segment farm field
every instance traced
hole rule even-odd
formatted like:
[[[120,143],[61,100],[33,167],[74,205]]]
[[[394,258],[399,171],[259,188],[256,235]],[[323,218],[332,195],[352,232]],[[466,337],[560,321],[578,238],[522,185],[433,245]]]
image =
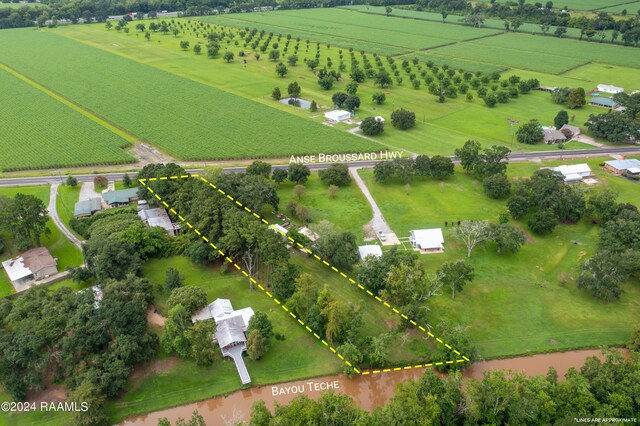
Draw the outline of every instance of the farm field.
[[[0,91],[3,95],[3,101],[0,105],[0,115],[5,123],[13,124],[0,126],[0,170],[5,171],[31,169],[133,162],[133,158],[122,149],[130,143],[106,129],[1,68],[0,69]]]
[[[0,52],[0,60],[44,85],[58,92],[153,144],[169,154],[184,160],[219,159],[232,159],[248,157],[275,157],[297,153],[301,154],[320,149],[333,152],[364,150],[379,146],[368,141],[296,118],[289,115],[209,86],[200,84],[94,48],[60,36],[50,31],[29,30],[2,31],[0,41],[11,44],[14,48]],[[52,65],[45,69],[37,64],[44,61]],[[305,135],[304,142],[291,134]]]
[[[600,83],[615,79],[617,85],[624,87],[627,92],[631,92],[635,90],[640,90],[640,79],[638,79],[638,69],[593,63],[571,70],[562,74],[562,77],[580,80],[591,84],[591,88],[595,88]],[[588,86],[584,86],[586,90]]]
[[[628,15],[632,15],[636,14],[640,9],[640,2],[636,1],[636,2],[627,3],[625,2],[621,4],[600,9],[598,9],[598,12],[602,11],[610,13],[622,13],[624,9],[628,11]]]
[[[303,31],[314,35],[309,39],[347,48],[352,47],[357,50],[364,50],[387,55],[401,53],[408,50],[420,50],[467,39],[478,38],[499,34],[499,32],[491,29],[457,28],[455,32],[442,32],[439,26],[425,25],[421,22],[408,20],[400,22],[383,16],[360,14],[352,10],[328,8],[326,9],[308,9],[258,13],[224,15],[200,18],[206,22],[251,28],[266,25],[277,28],[277,32],[297,36],[296,31]],[[375,50],[367,49],[369,44],[380,47]],[[341,40],[346,40],[350,45],[342,44]],[[360,45],[363,40],[367,45]]]
[[[551,235],[543,237],[528,235],[528,241],[519,253],[498,255],[491,244],[475,250],[469,260],[476,269],[476,280],[452,300],[445,292],[433,301],[432,318],[437,321],[440,317],[469,327],[469,332],[482,357],[498,357],[535,352],[560,350],[578,347],[625,344],[640,313],[640,288],[637,283],[628,282],[624,287],[625,293],[617,303],[604,303],[577,289],[574,282],[580,261],[594,252],[598,237],[598,228],[585,221],[575,225],[561,225]],[[375,184],[371,170],[359,171],[390,225],[400,237],[406,237],[411,229],[443,227],[446,250],[444,254],[420,256],[427,270],[432,273],[445,262],[466,257],[466,249],[443,224],[445,220],[485,219],[496,222],[498,214],[505,210],[505,201],[491,200],[483,194],[482,185],[457,168],[453,178],[442,183],[430,180],[413,182],[408,196],[402,184]],[[640,185],[613,175],[598,166],[602,159],[586,160],[602,184],[617,191],[621,202],[639,203]],[[540,167],[585,162],[585,160],[574,160],[569,162],[516,163],[509,165],[508,174],[513,181],[529,176]],[[511,221],[527,232],[527,224]],[[610,315],[611,309],[615,309],[616,316]]]
[[[431,50],[430,53],[468,60],[475,60],[505,67],[525,69],[553,74],[561,73],[589,62],[595,62],[626,67],[640,68],[640,55],[634,55],[635,51],[633,47],[626,47],[601,43],[589,42],[554,37],[510,32],[499,36],[461,43]]]
[[[468,139],[476,139],[486,146],[495,144],[511,146],[513,129],[507,123],[507,117],[525,121],[536,117],[545,123],[551,121],[559,107],[552,103],[548,94],[536,91],[490,109],[475,94],[471,103],[461,95],[442,104],[436,102],[436,98],[427,92],[425,83],[417,90],[411,88],[409,82],[384,89],[387,99],[384,105],[376,105],[371,102],[372,95],[380,90],[369,78],[357,88],[362,102],[355,119],[378,114],[388,119],[394,108],[405,108],[416,112],[417,126],[409,131],[400,131],[387,125],[384,134],[376,138],[380,146],[420,153],[450,155]],[[348,79],[336,82],[332,91],[325,91],[315,82],[316,78],[302,63],[304,59],[313,58],[314,45],[307,51],[301,41],[298,66],[288,66],[289,73],[284,80],[276,76],[273,62],[248,57],[246,66],[238,57],[229,64],[180,50],[178,41],[171,36],[153,35],[163,43],[146,43],[142,38],[106,30],[98,26],[72,26],[57,30],[66,36],[90,45],[206,84],[215,85],[226,91],[261,102],[272,107],[321,122],[321,115],[273,101],[269,95],[275,85],[283,89],[289,81],[296,80],[301,83],[303,99],[316,100],[322,108],[328,108],[332,103],[331,96],[335,91],[345,91]],[[340,48],[320,45],[320,59],[324,62],[327,56],[338,62]],[[576,123],[584,123],[589,114],[599,112],[594,106],[575,110]],[[515,143],[513,151],[558,149],[549,145],[525,145]],[[544,85],[548,79],[559,77],[539,73],[535,75]],[[566,148],[588,148],[588,145],[572,141]],[[526,71],[513,70],[504,74],[504,79],[513,74],[525,76]],[[186,33],[179,38],[196,43],[197,38]],[[346,65],[350,62],[349,51],[342,52]],[[242,47],[234,47],[233,42],[229,50],[238,54]],[[383,66],[392,73],[387,60],[382,60]],[[409,62],[413,72],[419,73],[418,67]],[[571,85],[576,82],[570,81],[559,85]],[[413,55],[408,55],[406,59],[413,59]],[[356,59],[363,60],[358,53]],[[373,63],[373,57],[367,56]],[[424,70],[425,64],[419,64]]]
[[[445,25],[453,24],[462,26],[463,16],[450,13],[447,17],[444,24],[442,22],[442,16],[440,13],[415,10],[403,8],[392,8],[393,10],[390,17],[396,17],[436,22]],[[385,7],[379,6],[357,5],[351,6],[340,6],[340,8],[351,10],[355,10],[362,13],[381,15],[386,15]],[[482,27],[498,30],[503,33],[505,21],[496,18],[486,18]],[[528,23],[522,23],[517,32],[521,33],[542,34],[538,24]],[[580,34],[579,30],[575,28],[568,28],[565,37],[579,38]],[[557,27],[550,25],[549,34],[553,34]],[[619,39],[617,43],[623,43]],[[445,31],[445,26],[441,28]]]

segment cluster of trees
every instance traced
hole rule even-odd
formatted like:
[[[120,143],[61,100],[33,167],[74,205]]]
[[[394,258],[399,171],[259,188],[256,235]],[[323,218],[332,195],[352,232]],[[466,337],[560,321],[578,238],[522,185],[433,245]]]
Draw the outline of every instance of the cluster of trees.
[[[616,202],[617,194],[610,190],[605,189],[591,194],[586,203],[586,216],[601,225],[599,247],[592,257],[583,263],[577,281],[578,287],[587,290],[595,297],[609,301],[618,299],[622,293],[621,284],[632,277],[638,278],[640,271],[640,214],[636,205]]]
[[[493,146],[482,150],[480,143],[469,139],[462,147],[455,150],[455,155],[460,161],[462,167],[467,174],[471,174],[483,181],[484,191],[489,197],[497,199],[506,197],[510,194],[511,184],[506,176],[507,164],[506,160],[511,152],[511,149],[501,146]]]
[[[415,158],[397,158],[393,160],[380,162],[374,166],[374,175],[376,182],[383,183],[394,181],[405,183],[411,182],[415,176],[424,177],[432,177],[439,180],[445,179],[454,174],[454,166],[452,160],[448,157],[441,156],[437,155],[430,158],[426,155],[419,155]]]
[[[515,186],[514,195],[507,201],[507,206],[512,217],[516,219],[528,218],[527,224],[534,233],[542,235],[551,233],[560,222],[577,223],[585,213],[585,196],[583,191],[579,186],[565,185],[563,176],[558,172],[548,169],[542,169],[536,171],[531,178],[525,181],[521,181]]]
[[[625,112],[613,111],[597,115],[590,115],[588,120],[585,124],[591,133],[596,136],[604,138],[612,142],[620,143],[625,142],[632,142],[640,140],[640,93],[635,93],[631,95],[623,93],[613,95],[613,99],[625,108]]]
[[[25,250],[33,246],[39,246],[43,235],[49,235],[51,232],[47,226],[48,218],[48,212],[46,206],[43,201],[32,195],[18,193],[12,198],[0,195],[0,233],[5,233],[10,236],[14,244],[18,250]],[[4,246],[0,243],[0,254]]]
[[[557,104],[561,104],[565,106],[570,109],[576,109],[586,105],[586,95],[585,91],[582,87],[574,88],[565,87],[563,88],[559,88],[553,91],[551,94],[552,101]]]
[[[394,395],[388,403],[375,408],[370,413],[359,408],[349,396],[326,391],[315,401],[304,395],[299,396],[287,405],[275,404],[274,414],[270,412],[263,401],[254,402],[251,412],[251,425],[266,426],[280,424],[315,424],[320,417],[328,424],[405,424],[409,425],[438,424],[572,424],[577,414],[582,418],[635,418],[640,409],[637,397],[637,377],[640,372],[640,354],[634,352],[627,360],[616,350],[607,351],[604,362],[595,356],[588,358],[579,370],[572,368],[560,380],[556,370],[551,366],[545,376],[526,377],[523,373],[499,370],[486,372],[482,380],[463,380],[459,372],[442,376],[429,369],[419,380],[412,380],[398,385]]]
[[[149,360],[155,353],[158,341],[156,335],[147,332],[146,310],[153,298],[150,285],[146,280],[130,275],[119,281],[108,279],[98,281],[103,294],[102,300],[96,300],[94,291],[89,290],[76,293],[66,286],[53,292],[37,286],[29,290],[19,298],[12,300],[0,299],[0,382],[5,390],[16,400],[23,400],[29,390],[43,389],[46,378],[64,383],[70,390],[69,401],[89,402],[89,412],[75,412],[74,424],[104,424],[107,419],[105,408],[106,398],[116,397],[126,383],[134,365]]]

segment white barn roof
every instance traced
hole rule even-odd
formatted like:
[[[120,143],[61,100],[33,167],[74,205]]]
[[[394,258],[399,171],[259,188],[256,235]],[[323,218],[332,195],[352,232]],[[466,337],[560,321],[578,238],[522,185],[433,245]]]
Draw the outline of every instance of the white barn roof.
[[[583,164],[567,165],[563,165],[553,168],[552,170],[559,172],[565,176],[565,179],[569,175],[577,174],[581,176],[591,176],[592,172],[588,164],[582,163]]]
[[[270,227],[276,232],[282,235],[283,234],[287,234],[288,232],[288,230],[281,225],[277,224],[272,224]]]
[[[607,93],[614,93],[612,94],[623,92],[624,88],[611,85],[603,84],[598,84],[597,88],[599,92],[600,91]]]
[[[361,259],[365,259],[368,256],[373,255],[371,256],[381,257],[382,255],[382,250],[380,246],[376,245],[364,245],[358,247],[359,253]]]
[[[338,122],[346,120],[350,118],[352,114],[348,111],[342,110],[333,110],[331,111],[325,112],[324,117],[325,115],[325,119]]]
[[[11,259],[2,262],[3,267],[9,277],[10,281],[14,282],[30,276],[32,274],[31,270],[24,265],[22,256],[18,256]]]
[[[414,244],[415,247],[423,250],[438,249],[443,249],[444,240],[441,228],[430,229],[414,230],[410,231],[410,238]]]

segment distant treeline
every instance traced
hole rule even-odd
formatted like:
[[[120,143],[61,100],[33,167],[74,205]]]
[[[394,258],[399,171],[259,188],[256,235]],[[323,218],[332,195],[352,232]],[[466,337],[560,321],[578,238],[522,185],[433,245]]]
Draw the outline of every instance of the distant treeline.
[[[0,29],[26,27],[33,26],[37,23],[42,26],[47,25],[55,25],[55,21],[69,21],[73,23],[92,20],[105,21],[109,16],[125,14],[135,12],[150,13],[163,11],[172,12],[181,12],[185,15],[207,15],[224,12],[229,13],[250,11],[260,7],[277,7],[281,9],[295,9],[321,7],[331,7],[351,4],[366,3],[360,0],[354,2],[347,0],[285,0],[277,2],[273,0],[239,1],[225,0],[87,0],[43,0],[37,7],[27,6],[16,8],[2,6],[6,2],[0,3]],[[365,2],[374,6],[402,4],[406,4],[407,0],[374,0]]]

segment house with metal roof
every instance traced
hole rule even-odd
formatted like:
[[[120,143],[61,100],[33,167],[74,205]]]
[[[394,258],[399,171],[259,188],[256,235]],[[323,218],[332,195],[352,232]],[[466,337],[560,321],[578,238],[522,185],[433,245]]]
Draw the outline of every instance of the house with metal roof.
[[[33,281],[41,280],[57,273],[57,260],[53,258],[47,249],[43,247],[39,247],[29,250],[17,256],[2,262],[2,266],[17,292],[28,289],[30,285]]]
[[[110,207],[116,207],[130,204],[130,203],[139,199],[138,188],[129,188],[124,190],[108,191],[103,193],[102,197],[105,203]]]
[[[617,174],[622,174],[626,172],[633,174],[640,174],[640,160],[634,159],[623,159],[621,160],[614,160],[606,161],[604,167],[612,171]]]
[[[589,105],[594,106],[607,108],[612,109],[616,108],[620,105],[612,99],[604,97],[592,97],[589,101]]]
[[[584,163],[580,164],[570,165],[562,165],[551,169],[562,174],[564,179],[564,183],[574,183],[582,181],[583,178],[593,176],[593,172],[588,165],[589,164]]]
[[[250,320],[254,313],[253,309],[249,307],[238,310],[234,310],[230,300],[226,299],[217,299],[192,315],[192,322],[208,320],[214,320],[217,326],[215,336],[215,340],[219,345],[224,357],[232,358],[243,384],[251,383],[251,379],[243,360],[242,355],[246,350],[246,330]]]
[[[79,201],[75,204],[74,211],[74,217],[83,217],[90,216],[96,212],[102,210],[102,200],[98,197],[88,199]]]
[[[351,118],[351,114],[349,111],[341,110],[333,110],[324,113],[325,120],[331,122],[340,122],[348,120]]]
[[[597,87],[597,91],[611,94],[615,94],[624,92],[624,88],[611,85],[603,84],[598,84]]]
[[[358,247],[360,258],[362,260],[369,256],[381,257],[382,255],[382,250],[380,246],[375,244],[371,245],[363,245]]]
[[[152,227],[156,226],[162,228],[170,234],[170,235],[175,236],[180,229],[180,225],[172,222],[167,212],[161,208],[148,209],[148,205],[144,205],[144,207],[138,211],[138,215],[140,218],[147,226]]]
[[[441,228],[436,228],[432,229],[428,229],[414,230],[410,231],[410,235],[409,240],[414,250],[418,251],[422,254],[431,253],[439,253],[444,251],[444,239]]]

